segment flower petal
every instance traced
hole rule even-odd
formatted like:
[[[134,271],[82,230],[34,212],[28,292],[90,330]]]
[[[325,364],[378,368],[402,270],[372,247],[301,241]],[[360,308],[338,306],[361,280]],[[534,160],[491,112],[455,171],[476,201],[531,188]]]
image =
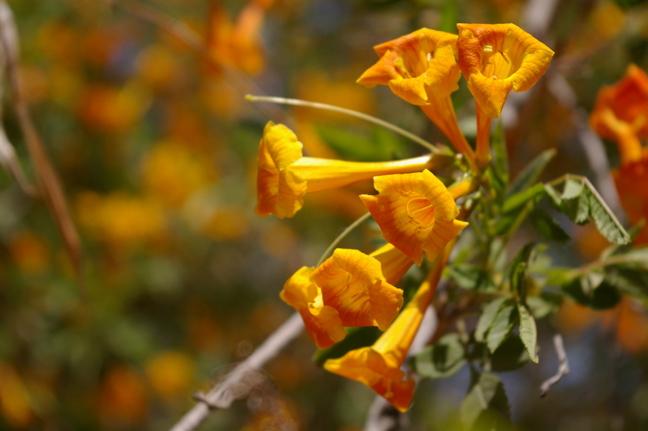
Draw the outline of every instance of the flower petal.
[[[325,362],[324,367],[327,371],[358,381],[368,386],[378,394],[382,396],[400,411],[405,412],[411,403],[414,395],[415,383],[410,377],[404,380],[405,374],[400,368],[400,364],[392,364],[387,357],[368,347],[350,351],[340,359],[330,359]]]
[[[303,198],[307,189],[306,181],[287,168],[302,157],[302,145],[297,139],[296,135],[284,125],[270,122],[265,127],[260,144],[258,157],[257,196],[256,213],[260,216],[266,216],[270,214],[276,214],[279,218],[292,217],[303,205]]]
[[[458,24],[459,36],[457,42],[458,64],[468,83],[468,87],[483,111],[491,118],[498,118],[508,95],[512,89],[518,92],[529,90],[546,71],[554,54],[548,47],[514,24]]]
[[[459,214],[454,200],[443,183],[427,170],[418,173],[382,176],[374,178],[374,184],[379,195],[360,195],[363,201],[382,231],[385,239],[411,258],[416,264],[421,265],[423,252],[427,252],[427,260],[434,261],[447,242],[469,224],[454,219]]]
[[[345,338],[346,334],[337,310],[323,304],[321,290],[310,279],[315,268],[301,267],[285,284],[280,296],[282,300],[297,310],[301,315],[307,330],[319,349],[324,349],[329,347]]]
[[[384,331],[397,315],[403,305],[403,291],[387,283],[381,271],[381,265],[379,261],[357,250],[336,249],[333,255],[328,259],[313,272],[311,280],[321,288],[324,304],[337,310],[344,326],[377,326]]]

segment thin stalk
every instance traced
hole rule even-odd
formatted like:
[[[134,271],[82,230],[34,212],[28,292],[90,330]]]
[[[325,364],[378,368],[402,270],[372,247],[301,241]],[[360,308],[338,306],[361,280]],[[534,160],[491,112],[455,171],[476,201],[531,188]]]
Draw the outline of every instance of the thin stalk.
[[[280,97],[276,97],[252,95],[246,95],[246,100],[253,102],[265,102],[307,107],[326,110],[345,114],[365,120],[388,129],[407,138],[437,154],[441,152],[438,148],[421,138],[393,124],[373,116],[356,111],[327,104]]]
[[[352,231],[362,223],[370,217],[370,213],[367,212],[356,220],[343,231],[330,245],[322,255],[316,265],[316,268],[320,266],[326,258],[339,243],[343,239]]]

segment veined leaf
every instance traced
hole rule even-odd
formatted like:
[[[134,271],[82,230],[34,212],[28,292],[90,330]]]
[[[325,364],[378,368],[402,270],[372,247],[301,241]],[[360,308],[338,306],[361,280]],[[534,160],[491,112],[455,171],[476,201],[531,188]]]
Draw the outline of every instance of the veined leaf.
[[[517,318],[518,317],[516,308],[511,304],[507,304],[502,307],[497,314],[490,327],[487,334],[486,341],[488,348],[493,353],[512,332],[515,326]]]
[[[610,242],[617,244],[625,244],[629,243],[631,238],[587,178],[570,176],[566,179],[562,194],[559,196],[553,187],[545,184],[545,188],[557,209],[569,216],[571,220],[578,224],[586,224],[590,219],[594,221],[600,233],[604,235]]]
[[[509,298],[504,297],[500,297],[492,301],[485,307],[479,320],[475,332],[475,339],[480,342],[485,341],[485,336],[488,331],[492,325],[500,309],[503,305]]]
[[[535,184],[543,171],[547,165],[556,154],[556,149],[550,149],[544,151],[533,160],[516,178],[511,184],[507,195],[512,196],[523,191],[528,189]]]
[[[570,237],[550,215],[539,209],[535,209],[530,215],[530,219],[531,223],[538,232],[541,235],[545,238],[556,241],[563,242],[570,240]]]
[[[428,347],[415,356],[411,362],[416,372],[423,377],[434,378],[439,378],[448,377],[459,371],[466,364],[465,349],[458,334],[447,334],[441,338],[432,346]]]
[[[496,375],[489,373],[473,374],[473,382],[468,394],[462,403],[460,411],[462,421],[466,430],[480,429],[487,430],[504,430],[510,422],[510,409],[508,400],[503,385]]]
[[[512,195],[509,195],[505,201],[503,206],[502,211],[506,213],[511,212],[524,205],[531,200],[541,197],[546,193],[546,187],[542,184],[536,184],[536,185]]]
[[[520,333],[520,337],[526,348],[530,358],[533,362],[537,363],[538,359],[536,351],[537,339],[537,330],[535,321],[533,317],[529,312],[524,304],[518,303],[518,311],[520,318],[520,325],[519,329]]]
[[[576,278],[562,287],[565,293],[577,302],[590,308],[595,309],[606,309],[614,307],[619,303],[621,296],[618,290],[611,284],[604,280],[596,289],[592,290],[583,285],[583,278]]]

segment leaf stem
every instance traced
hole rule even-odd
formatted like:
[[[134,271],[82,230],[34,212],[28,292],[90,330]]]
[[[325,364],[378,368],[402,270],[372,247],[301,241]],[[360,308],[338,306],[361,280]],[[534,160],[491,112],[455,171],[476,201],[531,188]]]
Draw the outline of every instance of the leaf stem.
[[[320,266],[326,258],[340,242],[343,239],[353,230],[370,217],[370,213],[368,212],[357,219],[342,232],[329,246],[322,255],[316,265],[316,267]]]
[[[253,102],[265,102],[307,107],[326,110],[345,114],[365,120],[388,129],[407,138],[431,151],[433,154],[442,152],[435,146],[421,138],[391,123],[373,116],[356,111],[327,104],[288,98],[252,95],[249,94],[245,96],[246,100]]]

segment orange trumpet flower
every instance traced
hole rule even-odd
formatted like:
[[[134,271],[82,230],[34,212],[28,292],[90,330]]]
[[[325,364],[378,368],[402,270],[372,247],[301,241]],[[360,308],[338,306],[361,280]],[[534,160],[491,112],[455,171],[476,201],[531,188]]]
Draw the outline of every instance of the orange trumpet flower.
[[[388,85],[395,94],[410,103],[420,106],[425,113],[450,141],[460,153],[464,153],[469,160],[474,159],[473,151],[465,139],[459,128],[450,96],[458,87],[460,72],[454,54],[454,48],[458,36],[452,34],[423,28],[412,33],[379,45],[374,48],[380,59],[376,64],[363,73],[357,82],[369,87],[377,85]]]
[[[591,126],[601,137],[613,140],[618,144],[622,165],[627,164],[640,159],[642,154],[642,147],[639,137],[648,138],[648,77],[645,72],[632,63],[627,69],[624,77],[620,81],[613,85],[601,88],[598,93],[595,106],[589,120]]]
[[[417,265],[421,265],[423,252],[429,261],[434,261],[448,242],[467,226],[467,222],[456,220],[459,212],[453,196],[441,181],[427,170],[416,173],[383,176],[374,178],[374,185],[379,195],[360,195],[363,201],[382,231],[385,239],[411,258]]]
[[[520,92],[529,90],[546,71],[554,54],[552,50],[514,24],[458,24],[459,35],[457,43],[458,64],[468,83],[468,87],[477,101],[477,119],[478,131],[476,152],[477,164],[483,169],[490,162],[489,145],[490,126],[492,119],[498,118],[510,91]]]
[[[368,180],[378,175],[416,171],[437,166],[438,159],[433,156],[425,156],[397,161],[372,163],[366,162],[352,162],[306,157],[302,157],[302,145],[292,131],[284,125],[270,122],[265,127],[259,148],[258,159],[257,198],[256,213],[260,216],[274,214],[280,218],[291,217],[303,206],[303,196],[308,193],[337,188],[357,182]]]
[[[405,373],[401,368],[422,321],[424,315],[431,302],[443,269],[447,261],[452,246],[448,246],[437,260],[427,279],[420,287],[416,294],[389,328],[372,346],[350,351],[341,358],[327,360],[323,367],[328,371],[363,383],[382,396],[400,411],[405,412],[411,403],[414,395],[415,383],[412,378],[405,379]]]
[[[307,330],[319,348],[326,348],[343,339],[346,334],[344,327],[377,326],[382,330],[386,329],[400,311],[403,301],[403,291],[392,285],[398,282],[413,263],[407,256],[389,244],[368,255],[356,250],[336,249],[333,255],[317,268],[303,267],[292,276],[285,285],[280,295],[284,301],[300,312]]]

